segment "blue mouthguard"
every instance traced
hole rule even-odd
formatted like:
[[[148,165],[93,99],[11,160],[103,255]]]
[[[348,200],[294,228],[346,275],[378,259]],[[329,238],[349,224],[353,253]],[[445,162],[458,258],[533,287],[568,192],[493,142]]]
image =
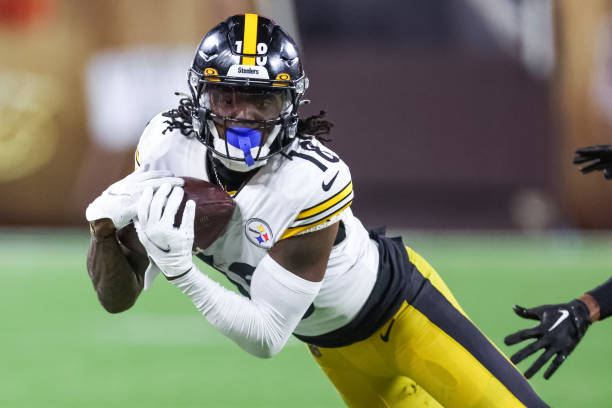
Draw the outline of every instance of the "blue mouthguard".
[[[226,137],[229,144],[242,150],[244,154],[245,163],[249,166],[251,166],[255,163],[250,151],[252,147],[259,146],[262,138],[260,131],[253,129],[241,127],[231,127],[226,129]]]

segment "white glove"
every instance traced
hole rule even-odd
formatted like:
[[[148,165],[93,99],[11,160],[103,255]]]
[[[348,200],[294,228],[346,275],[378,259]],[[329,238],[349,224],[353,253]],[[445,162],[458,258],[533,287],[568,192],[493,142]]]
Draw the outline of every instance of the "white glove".
[[[145,171],[139,169],[113,184],[109,187],[86,208],[86,217],[87,221],[91,222],[98,219],[107,218],[111,219],[116,229],[120,229],[129,223],[137,215],[138,201],[142,192],[146,187],[157,188],[164,183],[172,185],[182,186],[184,181],[180,178],[173,177],[173,173],[165,170]]]
[[[173,227],[176,214],[184,195],[182,187],[174,187],[169,184],[163,184],[154,194],[152,188],[148,187],[144,190],[138,206],[138,215],[135,225],[139,239],[147,251],[149,257],[168,279],[172,280],[185,274],[193,268],[192,250],[194,235],[195,201],[190,200],[186,203],[181,224],[179,228]]]

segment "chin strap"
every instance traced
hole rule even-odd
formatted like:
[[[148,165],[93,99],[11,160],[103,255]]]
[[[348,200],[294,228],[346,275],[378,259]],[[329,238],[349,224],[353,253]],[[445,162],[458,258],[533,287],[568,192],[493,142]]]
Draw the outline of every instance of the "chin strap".
[[[241,149],[244,154],[245,163],[250,167],[254,165],[255,163],[251,153],[251,147],[258,146],[261,142],[262,136],[260,131],[253,129],[241,127],[229,127],[226,131],[227,142],[232,146]]]

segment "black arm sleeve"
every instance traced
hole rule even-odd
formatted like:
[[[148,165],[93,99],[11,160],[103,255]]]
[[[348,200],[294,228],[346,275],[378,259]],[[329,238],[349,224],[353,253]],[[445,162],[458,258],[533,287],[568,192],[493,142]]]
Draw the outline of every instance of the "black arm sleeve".
[[[612,314],[612,278],[601,285],[590,291],[586,293],[589,293],[596,300],[600,307],[600,320],[606,318]]]

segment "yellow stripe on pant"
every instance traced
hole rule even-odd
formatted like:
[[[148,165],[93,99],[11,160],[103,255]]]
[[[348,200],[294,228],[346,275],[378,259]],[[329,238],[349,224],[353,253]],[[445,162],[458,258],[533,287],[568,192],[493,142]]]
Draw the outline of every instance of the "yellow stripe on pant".
[[[432,322],[418,307],[405,302],[392,318],[379,330],[367,339],[348,346],[336,348],[311,348],[317,362],[336,387],[349,407],[391,407],[414,408],[418,407],[497,408],[511,408],[529,406],[524,404],[469,351],[456,339]],[[435,305],[439,309],[448,308],[450,316],[466,316],[454,297],[436,271],[418,254],[407,247],[409,258],[419,271],[446,300]],[[510,388],[519,388],[523,399],[533,401],[530,406],[547,406],[540,401],[524,378],[519,374],[508,381],[515,383]],[[487,364],[508,365],[505,373],[517,371],[506,358],[496,354],[502,354],[489,342],[486,358],[494,354],[494,363],[487,360]],[[461,319],[469,324],[474,337],[483,342],[482,334],[469,320]],[[413,303],[418,304],[418,296]]]

